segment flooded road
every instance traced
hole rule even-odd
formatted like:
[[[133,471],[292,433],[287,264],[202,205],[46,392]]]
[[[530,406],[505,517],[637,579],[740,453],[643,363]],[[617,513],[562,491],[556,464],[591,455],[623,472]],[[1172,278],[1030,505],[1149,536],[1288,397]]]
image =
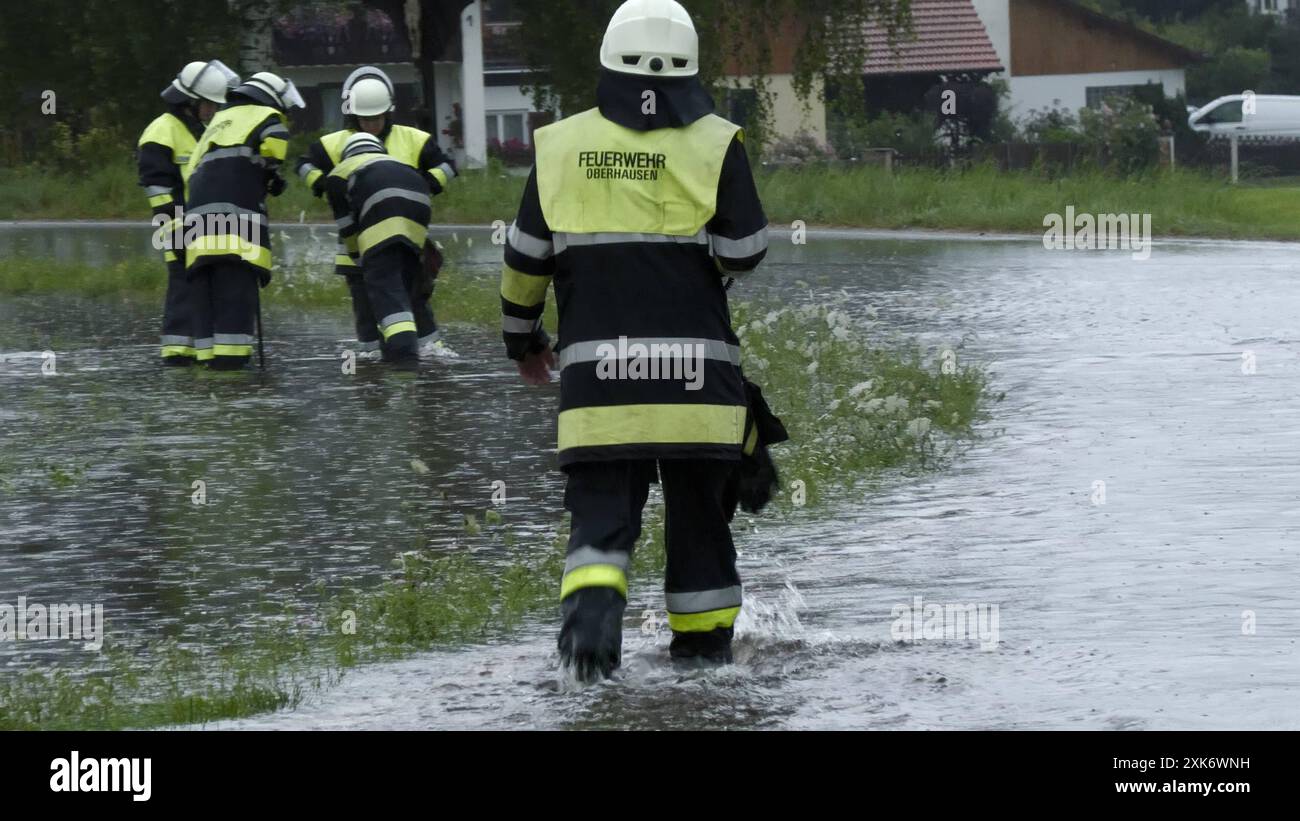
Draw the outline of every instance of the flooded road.
[[[1300,247],[1265,243],[1160,243],[1146,262],[1122,252],[1045,251],[1037,240],[845,233],[810,234],[806,247],[774,242],[773,254],[737,297],[790,304],[848,294],[847,309],[882,339],[915,338],[930,351],[962,343],[961,356],[988,365],[999,403],[981,442],[940,473],[886,476],[818,511],[745,520],[736,530],[746,591],[734,667],[680,672],[667,663],[667,634],[643,628],[642,611],[661,612],[662,594],[651,580],[633,579],[623,669],[617,680],[573,693],[556,682],[553,620],[533,620],[508,641],[359,667],[297,709],[217,726],[305,728],[1300,728]],[[465,537],[463,516],[489,507],[492,481],[505,481],[511,498],[503,513],[522,543],[544,544],[561,521],[562,478],[552,468],[554,390],[526,391],[502,359],[496,334],[462,326],[447,332],[461,359],[430,363],[416,376],[363,367],[353,377],[340,373],[338,353],[350,333],[346,313],[268,311],[270,372],[233,375],[163,372],[153,361],[153,314],[147,308],[44,297],[5,299],[0,307],[0,410],[8,486],[0,497],[0,600],[103,601],[111,629],[199,639],[295,608],[319,591],[372,584],[404,549],[472,549],[486,562],[509,552]],[[974,637],[895,641],[897,609],[923,603],[997,610],[993,644]],[[459,232],[451,257],[467,275],[491,277],[499,254],[481,233]],[[0,675],[61,650],[31,643],[0,649]],[[40,254],[38,228],[0,229],[0,246]],[[41,376],[40,343],[58,351],[58,376]],[[192,505],[193,482],[205,481],[208,505]]]

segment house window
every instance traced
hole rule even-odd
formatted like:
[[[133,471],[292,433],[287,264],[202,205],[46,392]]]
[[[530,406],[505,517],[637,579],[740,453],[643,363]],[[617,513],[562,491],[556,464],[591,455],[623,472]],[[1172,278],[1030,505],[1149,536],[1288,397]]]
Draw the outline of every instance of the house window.
[[[1120,97],[1133,97],[1134,93],[1145,86],[1139,85],[1120,85],[1112,86],[1086,87],[1086,106],[1094,109],[1100,108],[1103,102],[1109,98]]]
[[[526,126],[528,113],[521,111],[511,112],[489,112],[486,116],[486,136],[489,141],[495,140],[504,143],[517,139],[525,145],[529,144],[529,136]]]
[[[322,113],[322,127],[329,131],[335,131],[343,128],[343,115],[339,104],[331,105],[324,101],[340,101],[341,85],[320,85],[319,90],[322,103],[321,109]]]
[[[490,23],[515,22],[521,19],[522,14],[518,8],[517,0],[486,0],[483,4],[483,15],[485,22]]]

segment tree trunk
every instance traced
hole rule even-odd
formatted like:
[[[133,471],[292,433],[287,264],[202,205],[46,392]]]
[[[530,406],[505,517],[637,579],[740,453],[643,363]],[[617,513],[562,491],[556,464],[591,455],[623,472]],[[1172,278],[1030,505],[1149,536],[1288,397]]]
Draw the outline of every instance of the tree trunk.
[[[230,0],[232,9],[241,21],[238,70],[243,78],[254,72],[274,69],[272,27],[273,3],[269,0]]]

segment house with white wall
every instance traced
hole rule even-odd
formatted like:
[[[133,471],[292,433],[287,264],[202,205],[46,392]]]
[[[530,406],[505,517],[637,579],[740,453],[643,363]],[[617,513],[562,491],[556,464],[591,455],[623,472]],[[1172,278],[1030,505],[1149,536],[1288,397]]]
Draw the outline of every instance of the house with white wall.
[[[1200,54],[1120,20],[1104,16],[1070,0],[966,0],[973,5],[1005,70],[994,76],[1006,79],[1010,86],[1009,112],[1013,119],[1024,119],[1031,111],[1061,108],[1072,110],[1098,105],[1106,96],[1120,94],[1149,83],[1161,84],[1167,97],[1186,92],[1185,67],[1204,59]]]
[[[1300,11],[1300,0],[1246,0],[1248,7],[1255,13],[1282,15],[1292,11]]]
[[[530,73],[512,47],[518,24],[511,19],[515,7],[507,0],[460,0],[435,21],[420,21],[420,3],[405,2],[403,14],[355,4],[328,6],[302,3],[273,19],[272,56],[274,64],[296,82],[309,107],[295,116],[295,126],[306,131],[341,129],[340,91],[343,81],[356,66],[367,64],[382,68],[395,83],[396,121],[428,130],[462,165],[481,166],[494,142],[531,144],[533,130],[546,121],[522,89]]]

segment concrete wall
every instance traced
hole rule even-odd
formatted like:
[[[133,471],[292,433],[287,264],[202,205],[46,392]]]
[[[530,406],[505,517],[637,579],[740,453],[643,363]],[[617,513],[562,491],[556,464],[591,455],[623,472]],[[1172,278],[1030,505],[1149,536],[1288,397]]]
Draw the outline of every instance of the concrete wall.
[[[446,151],[455,153],[451,138],[441,133],[447,128],[453,118],[453,105],[461,101],[461,64],[457,62],[436,62],[434,68],[434,79],[436,103],[436,131],[440,146]],[[463,160],[463,154],[456,154],[457,161]]]
[[[771,126],[774,137],[791,137],[801,132],[806,132],[823,144],[827,141],[827,126],[825,105],[820,98],[821,82],[817,81],[814,85],[812,94],[806,104],[795,92],[792,74],[775,74],[768,76],[768,89],[772,96]],[[737,80],[742,88],[752,87],[753,79],[749,77],[730,78],[726,79],[728,87]],[[724,117],[728,114],[719,99],[719,114]]]
[[[1140,85],[1149,82],[1162,82],[1166,96],[1173,96],[1185,90],[1185,72],[1181,69],[1115,72],[1062,75],[1047,75],[1011,78],[1010,116],[1018,121],[1027,116],[1032,109],[1066,108],[1073,112],[1086,106],[1086,89],[1090,87],[1107,86]]]
[[[1145,70],[1027,76],[1013,76],[1010,70],[990,76],[1009,81],[1011,97],[1003,102],[1013,120],[1023,120],[1031,109],[1067,108],[1074,112],[1086,106],[1086,91],[1087,87],[1131,85],[1139,85],[1149,82],[1161,82],[1167,95],[1172,96],[1185,91],[1185,71],[1181,69],[1143,69]],[[1010,0],[971,0],[1001,61],[1008,69],[1012,66]]]

